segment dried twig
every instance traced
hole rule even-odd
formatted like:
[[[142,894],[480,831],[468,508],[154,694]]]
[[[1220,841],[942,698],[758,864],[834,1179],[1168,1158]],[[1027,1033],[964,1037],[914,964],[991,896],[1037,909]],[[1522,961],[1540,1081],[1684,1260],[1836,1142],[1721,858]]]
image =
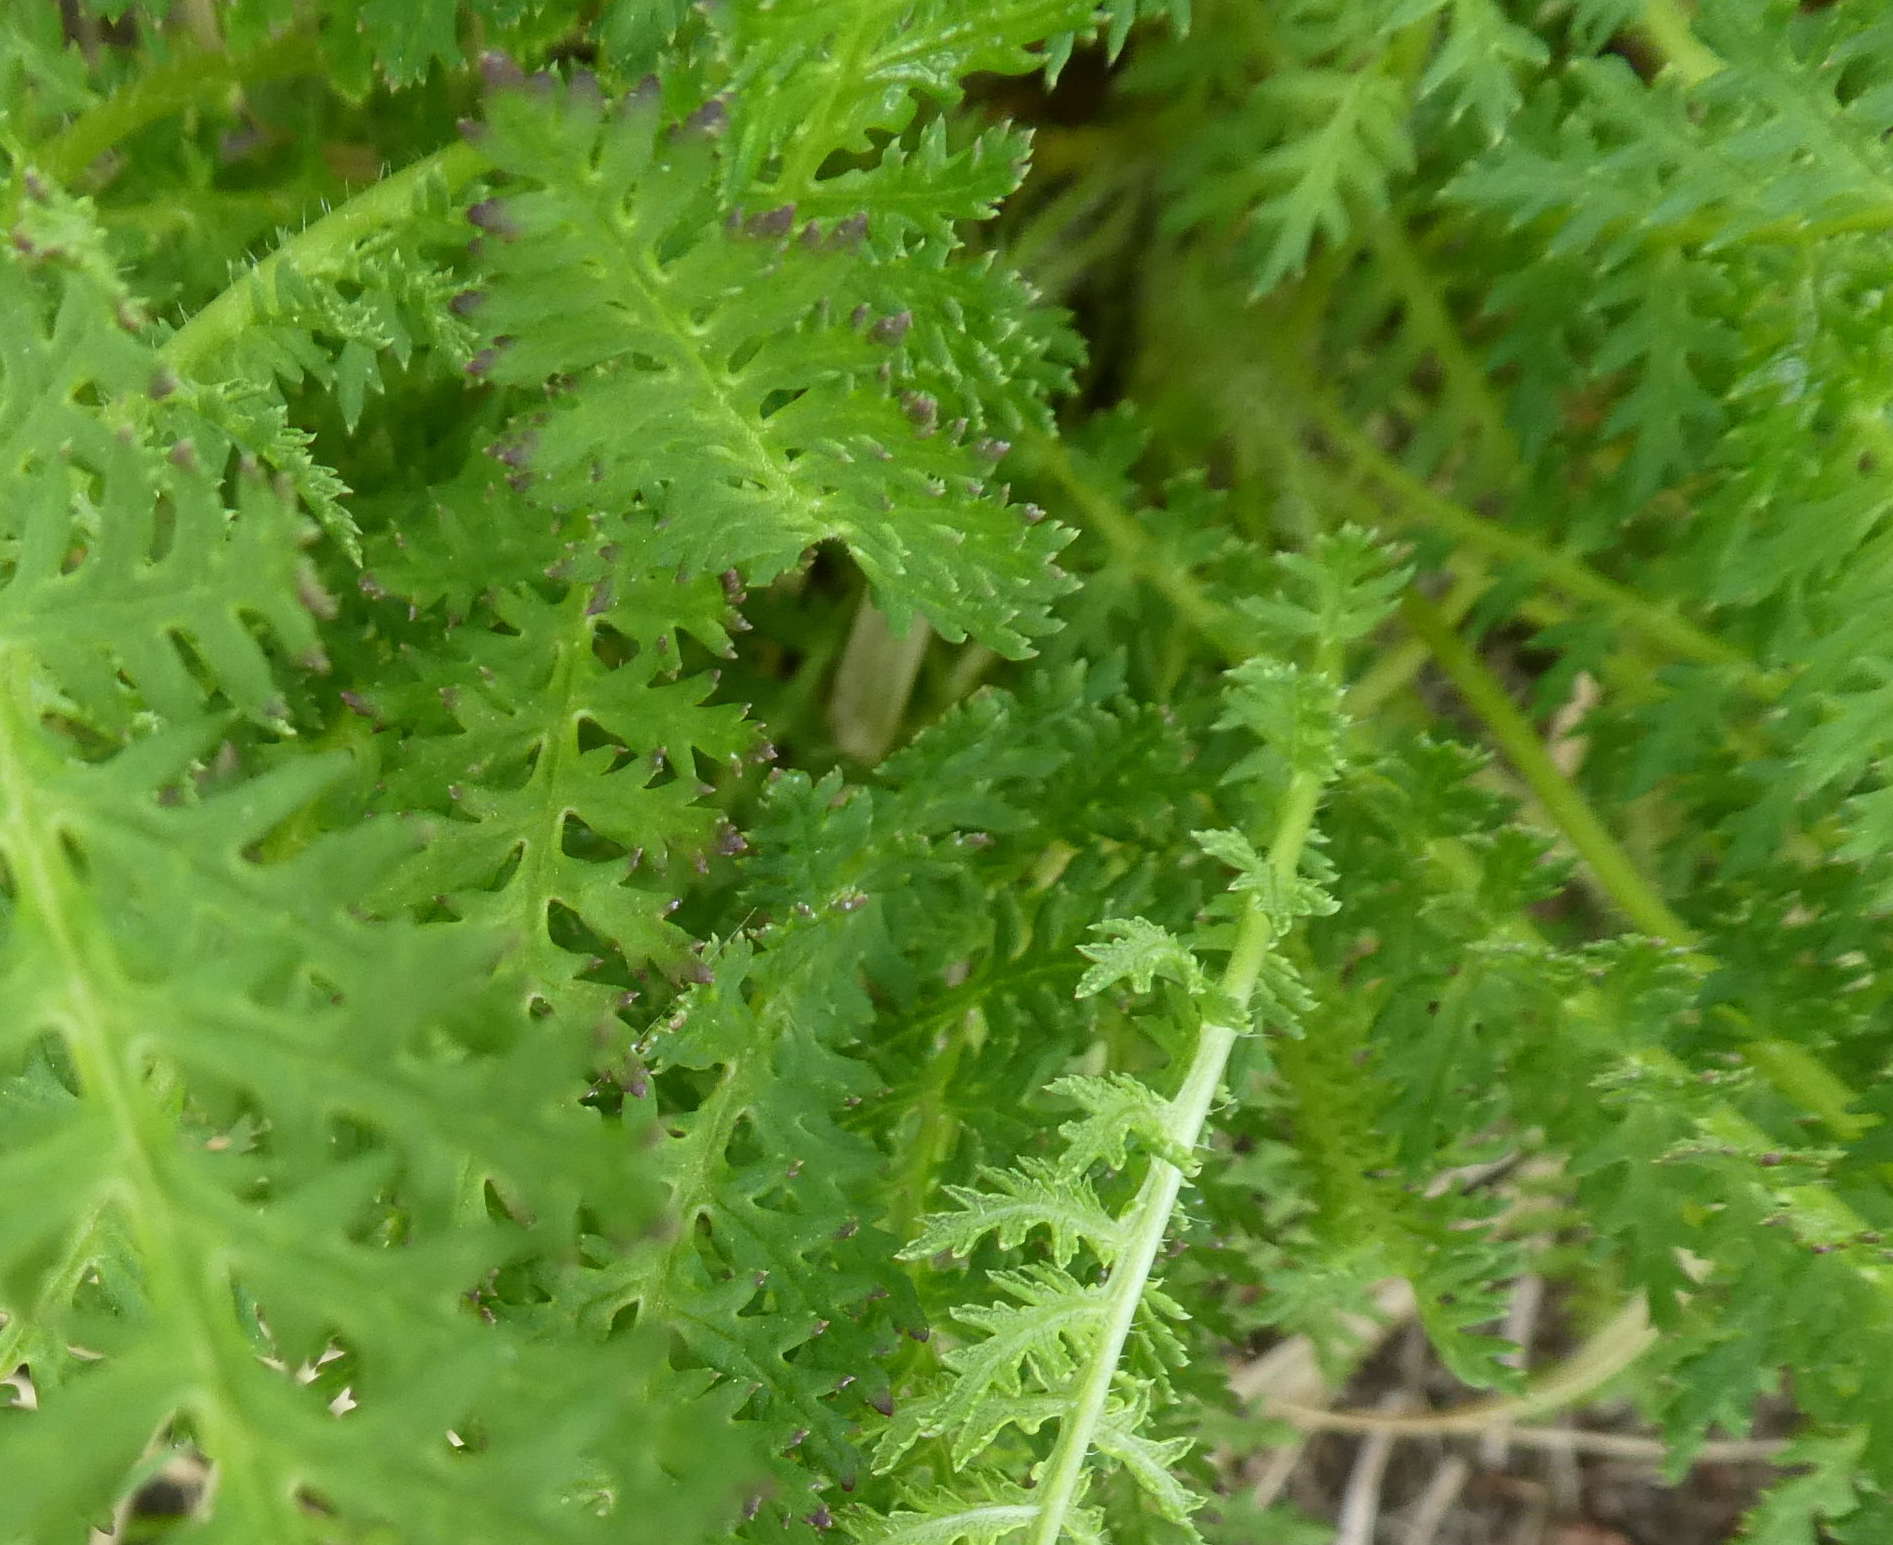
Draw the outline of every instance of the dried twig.
[[[1323,1407],[1333,1394],[1321,1370],[1310,1338],[1294,1335],[1230,1374],[1230,1388],[1241,1401],[1289,1402],[1312,1408]],[[1360,1340],[1363,1352],[1372,1350],[1416,1311],[1413,1289],[1404,1279],[1389,1279],[1374,1289],[1375,1318],[1356,1316],[1344,1319],[1345,1332]],[[1301,1461],[1306,1442],[1296,1441],[1261,1451],[1243,1466],[1243,1477],[1257,1509],[1266,1508],[1278,1498]],[[1219,1458],[1225,1463],[1232,1457],[1225,1454]]]
[[[1444,1459],[1435,1470],[1426,1488],[1414,1504],[1408,1526],[1406,1545],[1431,1545],[1451,1508],[1472,1473],[1472,1466],[1462,1456],[1452,1455]]]
[[[1505,1338],[1513,1343],[1517,1350],[1504,1354],[1503,1360],[1520,1369],[1529,1366],[1529,1355],[1544,1294],[1544,1278],[1536,1273],[1524,1273],[1512,1284],[1503,1331]],[[1479,1457],[1482,1468],[1499,1469],[1505,1465],[1508,1452],[1508,1425],[1498,1423],[1481,1437]],[[1543,1241],[1533,1241],[1534,1247],[1541,1250]]]
[[[1373,1545],[1386,1466],[1393,1448],[1394,1434],[1386,1431],[1371,1432],[1360,1447],[1344,1489],[1333,1545]],[[1405,1403],[1406,1395],[1394,1391],[1383,1399],[1382,1406],[1391,1410]]]
[[[1278,1498],[1299,1465],[1307,1447],[1306,1441],[1296,1441],[1265,1451],[1249,1468],[1252,1501],[1257,1510],[1267,1509]]]

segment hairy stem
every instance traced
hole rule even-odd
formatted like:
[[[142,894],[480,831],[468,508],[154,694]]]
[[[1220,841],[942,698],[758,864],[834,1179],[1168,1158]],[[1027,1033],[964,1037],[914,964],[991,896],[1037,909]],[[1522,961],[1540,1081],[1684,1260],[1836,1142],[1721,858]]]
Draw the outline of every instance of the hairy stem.
[[[1454,654],[1466,680],[1454,679],[1513,763],[1610,896],[1644,932],[1692,950],[1696,936],[1641,873],[1549,757],[1526,721],[1469,649],[1460,644]],[[1193,576],[1161,555],[1130,514],[1085,479],[1062,447],[1041,459],[1123,561],[1174,603],[1180,616],[1230,664],[1247,655],[1238,615],[1209,596]],[[1851,1109],[1856,1093],[1805,1048],[1759,1037],[1747,1029],[1745,1050],[1764,1078],[1844,1141],[1854,1140],[1871,1122]],[[1454,675],[1433,643],[1458,644],[1450,629],[1485,586],[1481,574],[1467,573],[1439,608],[1413,597],[1408,621],[1423,607],[1419,646],[1393,650],[1349,692],[1349,707],[1358,714],[1383,702],[1409,680],[1429,655]],[[1771,681],[1749,666],[1749,683],[1758,695],[1774,695]],[[1466,691],[1475,673],[1482,686]],[[1698,964],[1712,967],[1714,962],[1698,954]],[[1559,812],[1576,821],[1567,827]]]
[[[406,217],[423,191],[433,180],[452,193],[473,180],[485,164],[473,146],[456,142],[379,181],[282,244],[229,285],[165,343],[163,353],[174,367],[188,372],[226,345],[255,320],[255,295],[270,288],[284,265],[311,271],[338,262],[362,239]]]
[[[1057,1440],[1040,1476],[1040,1502],[1027,1545],[1057,1545],[1083,1483],[1085,1463],[1093,1446],[1125,1344],[1168,1229],[1184,1177],[1177,1165],[1155,1156],[1134,1202],[1128,1226],[1129,1244],[1113,1266],[1104,1305],[1102,1332],[1082,1371],[1072,1412],[1060,1425]],[[1180,1089],[1167,1105],[1163,1134],[1179,1151],[1192,1151],[1201,1140],[1230,1055],[1243,1029],[1233,1025],[1206,1023]],[[1268,863],[1284,881],[1296,875],[1325,782],[1317,773],[1299,772],[1290,781],[1268,850]],[[1275,937],[1275,921],[1250,898],[1219,986],[1236,1003],[1248,1002]],[[1338,671],[1338,649],[1324,647],[1316,671],[1331,675]]]

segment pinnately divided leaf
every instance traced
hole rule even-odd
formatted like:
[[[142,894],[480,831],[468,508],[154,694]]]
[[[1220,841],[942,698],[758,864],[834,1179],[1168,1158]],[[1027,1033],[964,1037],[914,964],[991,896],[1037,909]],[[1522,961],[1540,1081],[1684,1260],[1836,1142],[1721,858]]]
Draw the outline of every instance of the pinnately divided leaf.
[[[773,580],[819,542],[839,540],[856,559],[897,625],[918,612],[949,638],[972,636],[1015,656],[1047,627],[1047,605],[1068,586],[1052,563],[1064,537],[988,485],[1000,442],[958,443],[966,427],[943,422],[937,398],[895,376],[912,311],[876,312],[857,231],[798,222],[792,204],[747,215],[714,199],[717,138],[711,126],[664,125],[656,95],[636,92],[607,106],[593,91],[504,88],[492,96],[481,151],[520,185],[471,211],[486,229],[492,288],[476,314],[495,342],[474,361],[483,379],[537,387],[552,375],[570,380],[551,402],[516,421],[508,455],[534,498],[557,507],[602,497],[644,509],[654,558],[698,571],[734,568],[752,583]]]
[[[511,1428],[538,1376],[556,1377],[571,1402],[547,1427],[584,1446],[615,1420],[573,1384],[565,1356],[485,1335],[457,1306],[463,1283],[518,1251],[516,1227],[462,1215],[462,1189],[472,1180],[540,1213],[544,1243],[556,1250],[580,1193],[599,1199],[614,1231],[635,1230],[644,1209],[613,1173],[624,1152],[562,1099],[559,1062],[526,1045],[469,1056],[453,1018],[473,1006],[437,1007],[431,985],[478,969],[464,941],[346,917],[342,899],[362,893],[409,835],[374,827],[269,865],[243,856],[332,778],[335,768],[308,761],[197,801],[165,803],[206,737],[181,731],[148,739],[105,763],[76,765],[37,723],[29,657],[8,644],[0,716],[0,833],[12,889],[0,987],[8,1002],[8,1052],[44,1045],[64,1094],[12,1140],[3,1166],[26,1198],[0,1265],[14,1313],[7,1332],[56,1349],[33,1370],[44,1390],[68,1387],[17,1455],[78,1444],[90,1455],[85,1493],[56,1464],[20,1471],[0,1507],[0,1528],[37,1536],[108,1500],[115,1471],[133,1461],[155,1425],[182,1419],[223,1440],[223,1537],[316,1538],[299,1486],[357,1514],[383,1512],[395,1477],[413,1500],[473,1539],[506,1539],[520,1529],[580,1539],[531,1443],[466,1470],[429,1451],[441,1426],[477,1420]],[[316,1397],[284,1372],[340,1348],[357,1386],[373,1456],[358,1454]],[[60,1299],[59,1274],[98,1274],[129,1311],[114,1323]],[[408,1250],[390,1253],[372,1242],[393,1175],[402,1173]],[[176,1129],[163,1090],[184,1078],[195,1092],[188,1129]],[[103,1368],[68,1363],[67,1344],[102,1338]],[[228,1370],[219,1382],[192,1373],[208,1364]]]
[[[1053,1262],[1066,1267],[1082,1244],[1092,1240],[1109,1258],[1122,1244],[1117,1220],[1104,1211],[1084,1177],[1069,1173],[1071,1166],[1029,1157],[1021,1160],[1017,1171],[991,1171],[981,1178],[992,1188],[984,1191],[958,1186],[945,1187],[945,1194],[961,1208],[957,1214],[934,1214],[921,1234],[903,1252],[904,1258],[923,1260],[944,1250],[965,1255],[987,1234],[1003,1249],[1017,1248],[1035,1229],[1044,1228]]]
[[[1190,991],[1202,989],[1208,982],[1200,966],[1182,942],[1165,929],[1142,918],[1105,919],[1095,929],[1106,936],[1103,942],[1083,946],[1081,952],[1094,963],[1079,981],[1077,992],[1081,997],[1095,994],[1127,981],[1134,992],[1148,993],[1160,976]]]
[[[1885,1545],[1893,1536],[1893,977],[1885,941],[1893,887],[1893,21],[1865,0],[846,0],[68,0],[0,9],[0,1545],[185,1539],[215,1545],[1251,1545],[1362,1524],[1316,1428],[1410,1436],[1577,1430],[1568,1529],[1655,1538],[1649,1498],[1756,1545]],[[1480,1442],[1430,1537],[1501,1538],[1536,1447]],[[1388,1530],[1435,1510],[1443,1494],[1397,1458],[1376,1481]],[[1598,1487],[1599,1445],[1664,1455],[1665,1487]],[[1433,1409],[1389,1424],[1390,1379]]]

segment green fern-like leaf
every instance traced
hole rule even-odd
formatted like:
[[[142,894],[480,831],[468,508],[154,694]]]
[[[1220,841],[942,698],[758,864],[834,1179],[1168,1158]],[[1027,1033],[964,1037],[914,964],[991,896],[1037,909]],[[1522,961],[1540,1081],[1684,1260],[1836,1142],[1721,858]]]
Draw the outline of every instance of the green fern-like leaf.
[[[376,593],[443,609],[471,603],[474,616],[453,620],[443,641],[408,656],[408,682],[363,683],[359,709],[420,726],[378,797],[385,808],[445,816],[427,850],[400,874],[398,897],[414,904],[444,906],[475,929],[497,929],[517,941],[520,984],[531,999],[572,1028],[599,1027],[628,996],[624,970],[679,966],[687,941],[669,920],[681,869],[741,842],[702,797],[701,778],[740,763],[753,744],[737,706],[707,704],[714,677],[676,678],[686,637],[725,651],[727,599],[715,580],[650,579],[623,558],[627,532],[593,528],[547,537],[510,490],[480,481],[435,490],[431,528],[415,520],[370,572]],[[454,594],[451,577],[476,557],[489,581],[499,579],[495,558],[510,542],[523,574],[477,600]],[[543,566],[559,573],[557,596],[549,599]]]
[[[0,493],[13,550],[0,593],[0,631],[35,657],[79,712],[116,731],[142,706],[177,718],[193,715],[212,689],[253,717],[280,721],[285,711],[266,645],[307,669],[324,665],[315,623],[331,607],[301,549],[307,541],[302,518],[254,475],[241,482],[239,510],[229,511],[191,445],[156,446],[146,437],[147,385],[163,391],[161,359],[120,325],[130,301],[79,250],[0,256],[0,298],[11,319],[0,363],[0,431],[16,447],[0,472]],[[80,395],[104,393],[107,411],[80,405]],[[57,456],[28,448],[41,438],[62,448]],[[67,239],[84,243],[89,233],[81,221]]]
[[[1407,93],[1374,52],[1328,47],[1317,29],[1306,53],[1296,55],[1250,90],[1243,102],[1202,130],[1176,168],[1177,196],[1165,210],[1166,223],[1180,231],[1211,223],[1239,227],[1252,296],[1264,294],[1303,269],[1318,242],[1343,243],[1361,219],[1386,208],[1391,183],[1413,165]]]
[[[7,645],[0,815],[12,895],[2,965],[9,1061],[43,1044],[62,1091],[13,1136],[6,1182],[34,1187],[4,1255],[9,1331],[63,1350],[36,1370],[42,1408],[16,1457],[84,1449],[86,1468],[34,1463],[6,1491],[0,1526],[30,1536],[69,1525],[74,1507],[109,1502],[155,1427],[181,1420],[199,1432],[223,1474],[218,1538],[316,1539],[323,1525],[299,1498],[363,1523],[385,1518],[399,1495],[466,1539],[590,1536],[588,1516],[562,1507],[558,1488],[615,1419],[568,1358],[466,1315],[460,1296],[485,1273],[528,1251],[568,1250],[578,1196],[601,1199],[613,1230],[635,1230],[645,1210],[624,1180],[622,1147],[571,1104],[560,1060],[519,1042],[480,1054],[476,1004],[439,1005],[436,986],[479,971],[468,940],[347,917],[343,900],[365,894],[410,836],[386,824],[267,865],[244,855],[315,795],[336,769],[313,759],[198,800],[182,796],[203,732],[158,735],[102,763],[77,763],[38,722],[30,656]],[[360,1406],[347,1433],[286,1371],[340,1349]],[[490,1431],[488,1457],[469,1468],[438,1437],[470,1422]],[[489,1185],[536,1228],[467,1211],[469,1192]],[[127,1307],[110,1322],[75,1287],[96,1271]],[[522,1420],[534,1392],[558,1388],[563,1413]],[[548,1469],[544,1442],[562,1428],[568,1461]],[[390,1227],[409,1241],[399,1252],[375,1242]],[[172,1093],[181,1077],[194,1092],[186,1110]],[[73,1343],[103,1355],[74,1364]]]
[[[1050,563],[1063,538],[1050,526],[1031,526],[983,481],[1000,444],[959,447],[933,396],[914,388],[899,401],[876,377],[914,321],[910,310],[877,317],[858,284],[847,231],[796,228],[791,207],[744,218],[713,203],[715,140],[704,128],[661,129],[655,100],[629,96],[611,108],[579,91],[542,101],[524,89],[498,92],[482,150],[524,187],[476,213],[487,223],[495,287],[478,315],[504,341],[475,362],[489,379],[536,386],[553,374],[575,377],[572,389],[518,424],[510,454],[540,500],[560,505],[605,494],[649,510],[652,558],[698,570],[735,568],[753,582],[774,578],[820,541],[841,540],[862,567],[896,626],[918,611],[950,639],[970,634],[1015,655],[1046,627],[1046,604],[1067,585]]]

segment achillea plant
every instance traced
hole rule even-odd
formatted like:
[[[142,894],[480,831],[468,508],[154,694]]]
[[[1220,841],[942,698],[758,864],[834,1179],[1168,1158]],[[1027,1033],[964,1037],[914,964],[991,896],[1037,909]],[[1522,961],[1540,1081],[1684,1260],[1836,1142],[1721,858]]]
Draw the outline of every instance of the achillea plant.
[[[1249,1496],[1241,1469],[1294,1421],[1460,1433],[1622,1394],[1663,1434],[1675,1471],[1785,1388],[1800,1426],[1743,1538],[1878,1545],[1893,1529],[1893,1412],[1874,1373],[1893,1352],[1886,923],[1893,887],[1893,400],[1884,232],[1893,218],[1893,26],[1873,6],[1636,0],[1115,0],[85,1],[0,15],[0,1140],[1,1543],[131,1538],[133,1498],[180,1454],[206,1481],[165,1537],[242,1542],[815,1541],[881,1545],[1173,1545],[1302,1537],[1308,1522]],[[1234,1392],[1228,1366],[1290,1336],[1344,1369],[1391,1281],[1466,1394],[1460,1407],[1384,1422]],[[1514,1282],[1550,1278],[1585,1340],[1534,1369],[1500,1332]]]

